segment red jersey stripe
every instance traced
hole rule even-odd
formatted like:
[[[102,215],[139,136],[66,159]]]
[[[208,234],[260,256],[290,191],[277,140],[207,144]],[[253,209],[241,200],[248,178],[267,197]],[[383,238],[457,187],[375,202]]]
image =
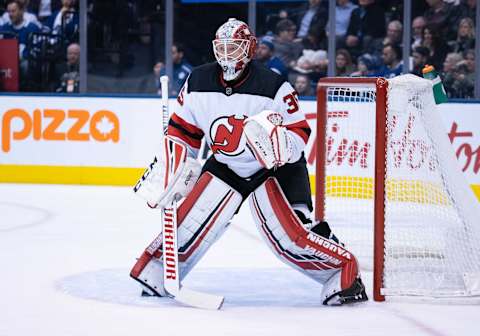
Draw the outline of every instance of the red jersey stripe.
[[[306,143],[307,143],[311,132],[310,128],[308,124],[305,120],[302,120],[302,121],[295,123],[287,125],[286,126],[287,129],[295,133],[301,137],[304,141]]]
[[[168,135],[178,138],[186,143],[195,149],[200,149],[201,144],[201,140],[193,138],[177,129],[177,128],[170,126],[168,128]]]
[[[173,113],[171,117],[171,120],[175,122],[175,123],[183,128],[188,132],[199,137],[203,137],[204,134],[202,130],[194,125],[189,123],[174,113]]]

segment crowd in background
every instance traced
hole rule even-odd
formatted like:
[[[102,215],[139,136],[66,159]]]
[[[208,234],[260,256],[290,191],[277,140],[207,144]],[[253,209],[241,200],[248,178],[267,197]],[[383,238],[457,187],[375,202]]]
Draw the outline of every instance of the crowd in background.
[[[20,42],[21,91],[33,91],[78,92],[78,64],[80,49],[78,42],[78,4],[76,0],[0,0],[0,15],[0,37],[7,38],[9,33]],[[314,95],[316,82],[327,74],[328,16],[328,0],[277,2],[273,5],[257,3],[257,27],[258,45],[255,58],[291,82],[302,97]],[[449,98],[472,98],[474,94],[476,0],[412,0],[411,53],[409,68],[413,74],[421,76],[425,64],[433,65],[440,74]],[[127,83],[125,70],[135,63],[148,65],[148,71],[153,84],[165,72],[163,43],[164,1],[150,0],[143,1],[129,0],[95,1],[88,1],[89,72],[98,59],[103,59],[105,66],[98,66],[100,72],[112,64],[119,64],[115,76]],[[403,73],[402,51],[403,47],[403,0],[336,0],[336,43],[335,76],[381,76],[390,78]],[[210,41],[218,24],[209,19],[209,15],[221,16],[219,23],[232,16],[246,21],[245,12],[234,11],[221,4],[215,4],[217,9],[224,8],[223,15],[209,11],[199,13],[186,9],[186,5],[175,2],[177,15],[175,19],[175,41],[172,50],[174,73],[171,95],[175,95],[194,66],[213,59]],[[138,53],[145,44],[150,45],[148,62],[141,59]],[[135,48],[127,48],[133,38],[137,43]],[[197,21],[195,15],[202,15],[205,19]]]
[[[476,0],[466,0],[462,1],[426,0],[422,8],[419,1],[414,1],[412,26],[411,61],[409,68],[413,74],[422,76],[422,70],[426,64],[433,65],[440,74],[449,97],[462,98],[472,98],[474,94],[475,70],[475,24]],[[336,0],[336,41],[335,76],[379,76],[390,78],[400,75],[403,71],[403,28],[400,7],[402,1],[358,0]],[[319,78],[326,76],[328,62],[327,58],[328,18],[328,1],[310,0],[303,7],[294,11],[282,10],[269,17],[269,30],[260,38],[257,58],[282,76],[286,76],[301,95],[311,94],[311,87],[315,87]],[[304,85],[305,78],[309,81],[309,85]],[[297,85],[299,74],[301,79]]]
[[[79,25],[78,7],[75,0],[9,0],[3,2],[1,7],[4,11],[0,17],[0,37],[4,39],[14,39],[18,40],[19,77],[20,81],[19,85],[20,91],[45,91],[68,92],[78,92],[80,47],[78,43]]]

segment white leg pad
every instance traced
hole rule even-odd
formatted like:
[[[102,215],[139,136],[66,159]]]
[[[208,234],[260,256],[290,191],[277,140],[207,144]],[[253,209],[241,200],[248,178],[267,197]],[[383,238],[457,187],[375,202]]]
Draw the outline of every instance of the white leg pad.
[[[190,194],[179,207],[177,212],[178,226],[179,266],[180,280],[184,278],[212,245],[224,232],[229,224],[231,219],[242,202],[242,196],[225,183],[207,171],[200,178]],[[162,238],[160,234],[147,248],[134,266],[130,274],[135,279],[152,291],[161,296],[165,294],[163,290]]]
[[[320,283],[325,284],[336,274],[340,274],[340,285],[339,290],[349,288],[358,274],[358,266],[355,257],[341,245],[307,230],[292,209],[275,178],[270,178],[256,189],[249,199],[251,211],[261,235],[274,253],[284,262]]]
[[[324,284],[322,290],[321,296],[321,300],[323,301],[337,293],[338,293],[342,291],[341,284],[341,272],[338,272],[332,275]],[[337,304],[338,297],[334,297],[332,302],[330,302],[330,305],[334,305]]]

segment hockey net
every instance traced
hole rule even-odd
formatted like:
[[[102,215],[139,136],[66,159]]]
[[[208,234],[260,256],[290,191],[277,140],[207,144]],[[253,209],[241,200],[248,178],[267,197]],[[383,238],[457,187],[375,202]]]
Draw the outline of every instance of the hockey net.
[[[380,301],[389,295],[434,297],[432,298],[475,297],[480,296],[480,213],[477,202],[458,166],[445,129],[437,112],[430,81],[411,75],[405,75],[389,80],[381,78],[323,78],[318,86],[316,188],[316,217],[330,222],[336,234],[358,258],[361,268],[374,271],[374,299]]]

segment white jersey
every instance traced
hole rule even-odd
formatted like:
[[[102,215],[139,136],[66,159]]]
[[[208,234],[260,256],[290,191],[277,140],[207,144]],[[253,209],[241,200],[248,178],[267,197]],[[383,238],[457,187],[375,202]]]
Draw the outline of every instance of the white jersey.
[[[23,21],[27,23],[31,23],[30,22],[36,25],[40,28],[42,27],[42,25],[38,20],[35,14],[30,13],[28,12],[24,12],[23,17]],[[10,15],[9,17],[8,12],[5,12],[0,18],[0,25],[11,23]]]
[[[257,62],[252,61],[235,85],[230,86],[223,79],[220,68],[217,63],[209,63],[194,69],[187,80],[178,97],[169,123],[168,134],[181,140],[188,146],[190,155],[196,156],[200,148],[201,140],[204,136],[217,161],[225,164],[238,175],[242,177],[249,177],[262,168],[261,164],[257,161],[248,146],[243,131],[243,123],[246,118],[257,114],[264,110],[272,110],[281,114],[283,118],[283,124],[293,135],[294,142],[293,146],[299,158],[309,137],[310,129],[298,104],[297,94],[291,85],[275,73]]]

